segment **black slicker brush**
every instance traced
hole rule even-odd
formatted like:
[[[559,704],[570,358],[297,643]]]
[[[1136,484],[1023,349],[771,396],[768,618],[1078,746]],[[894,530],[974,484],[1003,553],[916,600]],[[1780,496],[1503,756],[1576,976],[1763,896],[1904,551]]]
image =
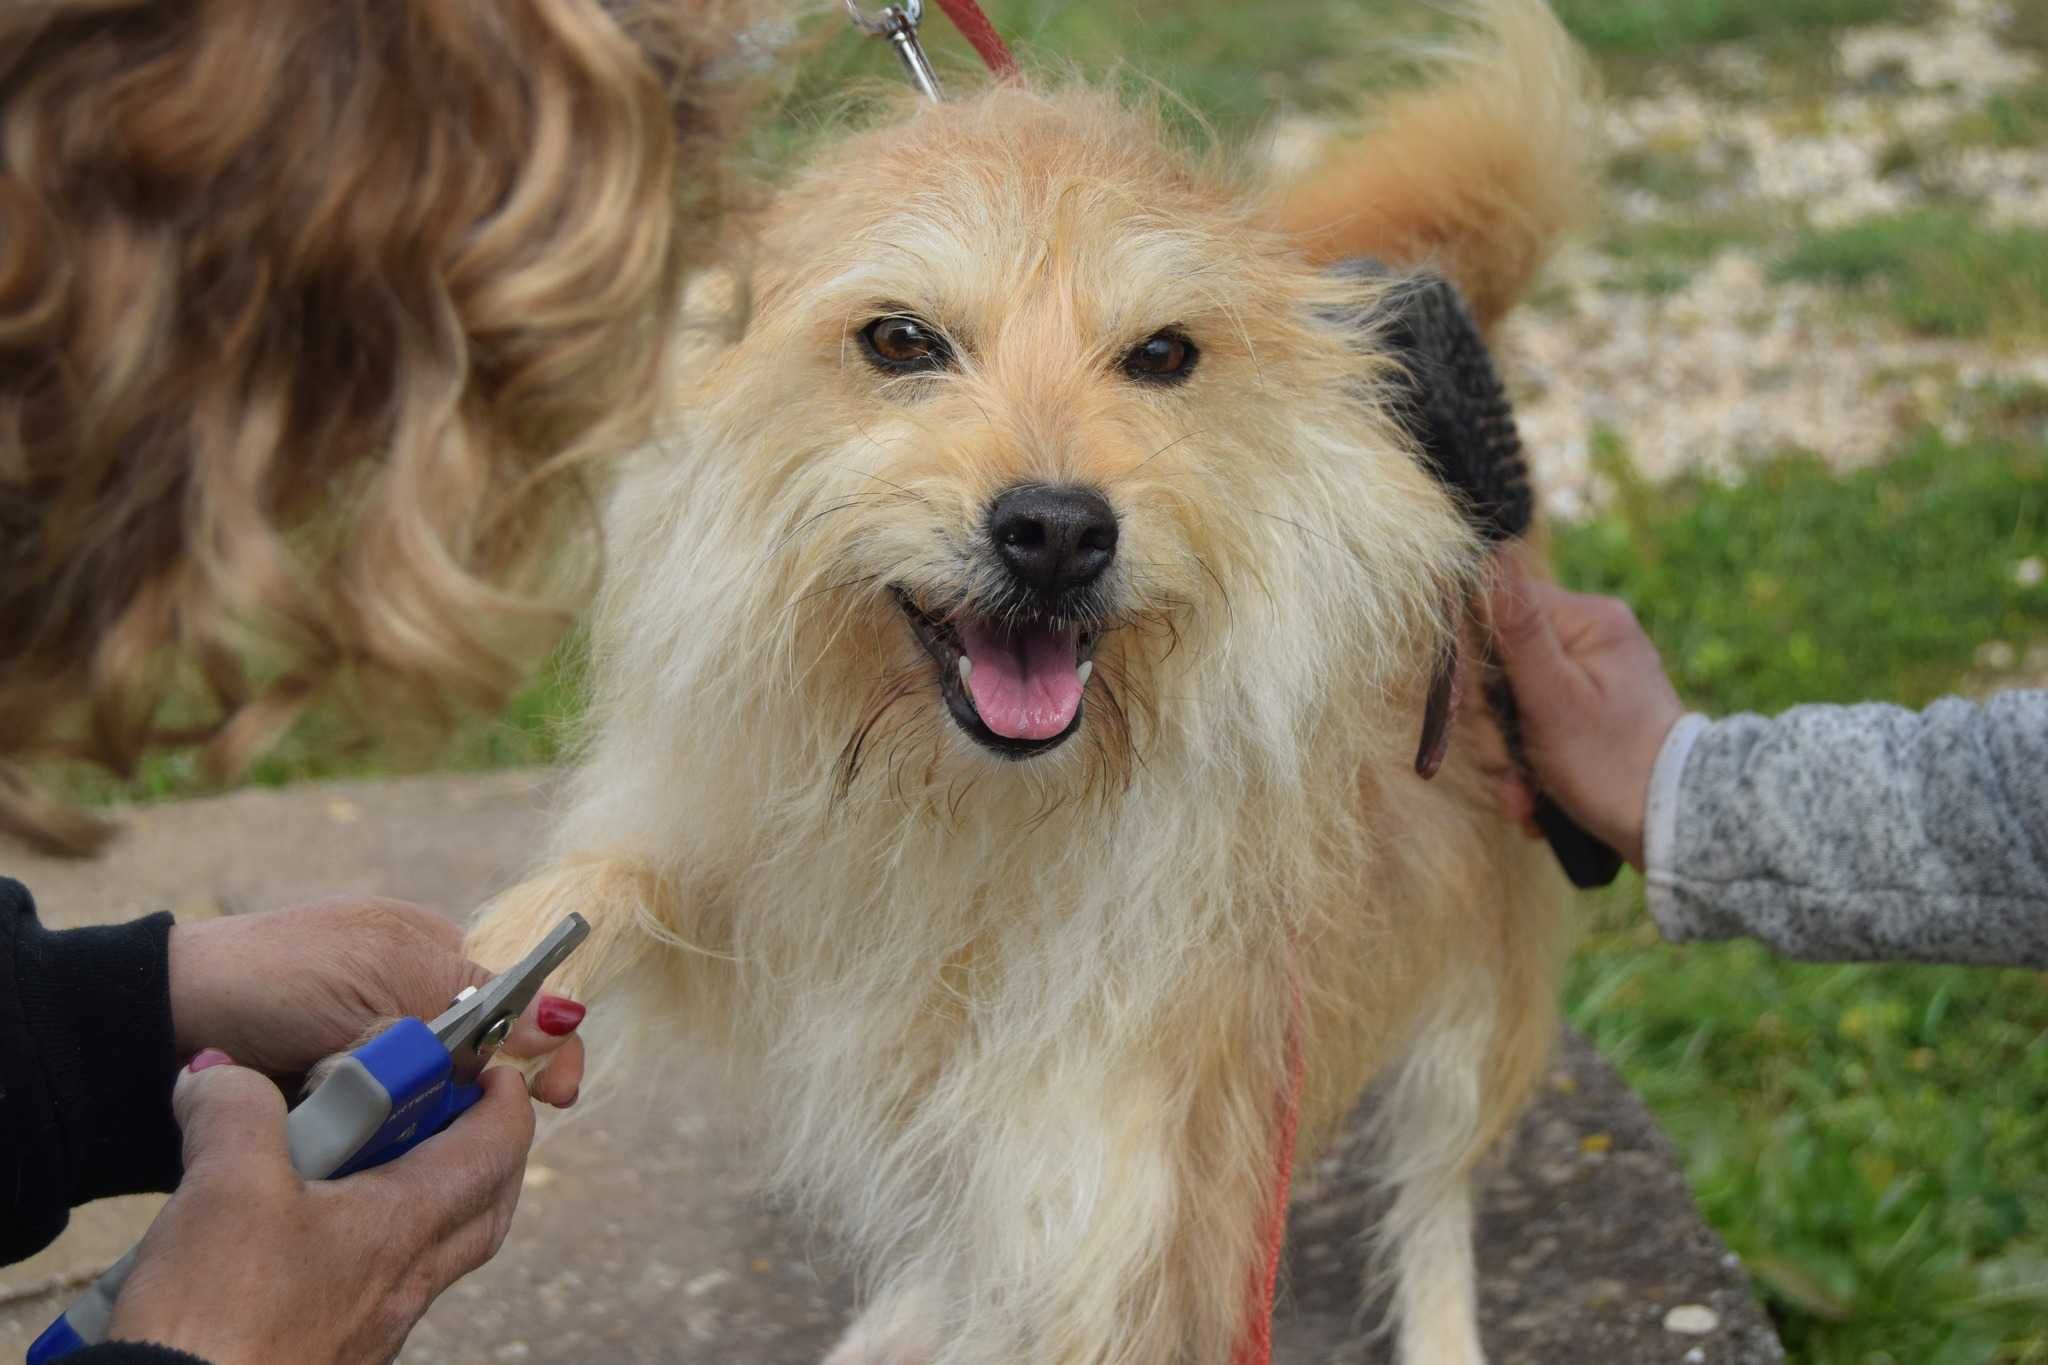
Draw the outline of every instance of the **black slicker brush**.
[[[1418,444],[1431,472],[1455,495],[1470,524],[1495,548],[1525,536],[1533,520],[1534,504],[1527,463],[1506,392],[1478,330],[1456,287],[1443,277],[1427,273],[1399,276],[1375,262],[1363,261],[1344,268],[1350,274],[1395,279],[1381,306],[1360,323],[1374,327],[1403,368],[1394,412]],[[1502,730],[1512,760],[1536,796],[1535,821],[1573,884],[1584,889],[1613,882],[1623,861],[1619,854],[1583,829],[1539,788],[1527,762],[1514,696],[1504,672],[1489,665],[1485,690],[1489,707]],[[1440,672],[1425,720],[1424,757],[1434,748],[1440,758],[1447,703],[1455,701],[1453,672]],[[1433,771],[1434,765],[1418,758],[1418,769]]]

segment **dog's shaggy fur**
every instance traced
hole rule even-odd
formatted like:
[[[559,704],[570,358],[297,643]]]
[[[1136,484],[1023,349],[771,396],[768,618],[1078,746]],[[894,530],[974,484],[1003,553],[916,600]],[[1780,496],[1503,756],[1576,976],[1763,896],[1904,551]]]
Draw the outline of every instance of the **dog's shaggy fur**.
[[[1304,1137],[1312,1142],[1376,1080],[1392,1209],[1384,1246],[1408,1365],[1476,1362],[1470,1173],[1525,1099],[1551,1040],[1562,884],[1545,851],[1496,816],[1469,724],[1433,783],[1413,768],[1426,687],[1481,571],[1478,543],[1380,403],[1389,362],[1357,324],[1380,286],[1323,272],[1319,262],[1363,254],[1452,268],[1491,317],[1510,304],[1578,199],[1574,60],[1548,12],[1519,0],[1497,10],[1492,46],[1396,104],[1336,173],[1276,197],[1255,195],[1166,146],[1153,123],[1097,93],[999,88],[849,139],[791,188],[760,232],[753,314],[742,338],[697,362],[671,438],[637,454],[609,506],[609,578],[597,630],[595,728],[550,867],[488,908],[471,938],[480,960],[506,963],[570,909],[595,926],[563,982],[638,1041],[723,1055],[787,1192],[847,1233],[878,1292],[835,1361],[1222,1365],[1243,1335],[1271,1192],[1290,1032],[1305,1051]],[[1120,528],[1113,565],[1072,612],[1097,638],[1077,731],[1051,751],[1011,761],[973,742],[946,701],[952,656],[919,640],[1037,610],[1004,572],[986,529],[990,501],[1017,485],[1082,485],[1106,496]],[[956,361],[935,374],[881,375],[859,340],[871,319],[907,313],[942,331]],[[1118,360],[1166,327],[1200,349],[1184,384],[1140,383]]]
[[[213,766],[230,772],[266,745],[308,699],[342,674],[385,712],[500,700],[581,602],[538,576],[591,519],[575,473],[579,456],[644,440],[686,262],[700,257],[721,200],[716,160],[741,102],[726,0],[12,0],[0,7],[0,683],[0,828],[62,851],[89,851],[107,828],[37,795],[16,763],[64,753],[126,772],[151,744],[207,741]],[[206,700],[183,715],[166,711],[174,694]]]

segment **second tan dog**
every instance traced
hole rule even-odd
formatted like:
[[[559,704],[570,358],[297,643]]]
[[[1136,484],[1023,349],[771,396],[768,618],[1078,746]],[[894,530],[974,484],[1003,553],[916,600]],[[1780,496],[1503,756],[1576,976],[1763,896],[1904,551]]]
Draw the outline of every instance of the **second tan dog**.
[[[1562,885],[1546,853],[1495,814],[1476,725],[1460,728],[1440,776],[1421,781],[1413,761],[1429,680],[1480,574],[1480,545],[1383,406],[1390,361],[1357,322],[1385,287],[1322,268],[1358,254],[1451,272],[1487,322],[1509,307],[1579,200],[1575,62],[1547,10],[1516,0],[1445,81],[1384,106],[1375,131],[1297,189],[1261,195],[1170,147],[1153,122],[1099,93],[1001,88],[846,140],[797,183],[760,228],[745,335],[696,355],[671,438],[634,456],[610,502],[592,735],[549,866],[487,910],[471,942],[482,961],[507,962],[569,909],[596,928],[563,982],[634,1043],[721,1055],[778,1188],[846,1234],[879,1292],[832,1360],[881,1364],[1223,1365],[1243,1336],[1263,1252],[1291,1042],[1304,1056],[1303,1142],[1313,1143],[1375,1082],[1392,1211],[1382,1241],[1407,1365],[1477,1363],[1470,1175],[1523,1102],[1551,1042]]]

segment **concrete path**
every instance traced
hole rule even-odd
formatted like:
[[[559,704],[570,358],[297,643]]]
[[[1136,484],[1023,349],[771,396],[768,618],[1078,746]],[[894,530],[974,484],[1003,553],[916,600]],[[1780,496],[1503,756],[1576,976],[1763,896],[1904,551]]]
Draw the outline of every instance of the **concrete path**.
[[[737,1158],[683,1084],[658,1107],[615,1105],[560,1127],[537,1150],[514,1234],[501,1258],[450,1292],[425,1320],[401,1359],[408,1365],[484,1365],[488,1362],[601,1362],[605,1365],[796,1365],[817,1360],[848,1317],[852,1284],[827,1240],[749,1194]],[[1480,1241],[1484,1330],[1492,1364],[1750,1365],[1784,1358],[1736,1263],[1697,1215],[1666,1144],[1635,1097],[1579,1038],[1566,1037],[1544,1093],[1483,1196]],[[106,859],[71,865],[0,851],[0,867],[30,884],[53,924],[114,921],[163,907],[188,915],[236,913],[337,893],[395,895],[461,914],[515,874],[534,845],[543,789],[529,774],[488,774],[250,792],[141,812]],[[1386,1358],[1358,1321],[1359,1237],[1372,1209],[1347,1143],[1302,1176],[1293,1212],[1276,1359],[1288,1365],[1352,1365]],[[109,1201],[82,1212],[59,1244],[25,1265],[0,1269],[0,1363],[14,1359],[79,1284],[141,1233],[159,1200]]]

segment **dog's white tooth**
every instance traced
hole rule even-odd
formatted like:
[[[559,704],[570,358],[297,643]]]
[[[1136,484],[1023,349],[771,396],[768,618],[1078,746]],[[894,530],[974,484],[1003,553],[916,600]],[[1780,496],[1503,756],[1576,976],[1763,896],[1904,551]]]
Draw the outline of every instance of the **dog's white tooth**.
[[[1077,668],[1077,675],[1080,685],[1085,688],[1092,674],[1093,664],[1092,659],[1083,661]]]
[[[963,653],[958,660],[958,674],[962,684],[966,685],[969,681],[972,670],[972,663],[970,658]]]

